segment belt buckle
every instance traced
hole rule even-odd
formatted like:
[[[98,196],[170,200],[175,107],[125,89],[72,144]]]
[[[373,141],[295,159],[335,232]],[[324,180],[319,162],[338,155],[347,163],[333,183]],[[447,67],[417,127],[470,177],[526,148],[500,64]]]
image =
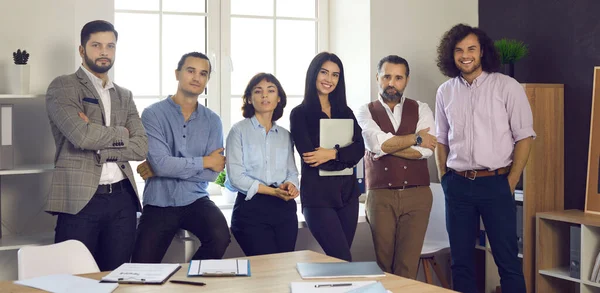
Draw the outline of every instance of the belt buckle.
[[[109,187],[109,191],[108,194],[112,194],[113,191],[112,184],[109,184],[108,187]]]
[[[475,180],[477,176],[477,170],[469,170],[471,171],[465,171],[465,175],[467,175],[467,176],[464,176],[471,180]],[[468,176],[468,173],[469,172],[473,172],[473,177]]]

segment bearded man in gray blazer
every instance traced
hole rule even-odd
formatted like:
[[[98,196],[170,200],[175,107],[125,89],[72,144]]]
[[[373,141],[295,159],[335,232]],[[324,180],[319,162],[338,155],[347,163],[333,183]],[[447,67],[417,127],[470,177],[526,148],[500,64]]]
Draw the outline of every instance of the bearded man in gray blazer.
[[[132,170],[128,161],[142,161],[146,156],[148,148],[146,135],[130,91],[113,83],[107,73],[114,61],[118,34],[111,23],[99,20],[87,23],[82,29],[79,51],[82,58],[82,65],[76,73],[58,77],[51,82],[46,94],[46,106],[56,146],[55,165],[51,189],[45,211],[58,215],[55,231],[55,243],[71,239],[82,241],[93,255],[101,271],[112,270],[124,263],[129,262],[135,239],[136,221],[136,212],[141,210]]]

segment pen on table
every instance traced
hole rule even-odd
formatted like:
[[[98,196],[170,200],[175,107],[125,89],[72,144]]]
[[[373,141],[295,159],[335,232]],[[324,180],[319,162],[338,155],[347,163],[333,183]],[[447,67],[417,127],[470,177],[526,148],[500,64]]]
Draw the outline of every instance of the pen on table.
[[[337,287],[348,286],[352,286],[352,283],[336,283],[334,284],[319,284],[315,285],[315,288],[328,287]]]
[[[186,281],[184,280],[170,280],[171,283],[182,284],[195,285],[200,286],[204,286],[207,285],[203,282]]]

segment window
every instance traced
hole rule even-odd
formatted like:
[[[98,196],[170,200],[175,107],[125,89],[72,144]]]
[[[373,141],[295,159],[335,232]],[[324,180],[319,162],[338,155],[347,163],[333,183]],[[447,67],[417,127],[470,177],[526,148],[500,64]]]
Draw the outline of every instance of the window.
[[[278,124],[289,130],[289,112],[302,101],[306,70],[311,60],[318,52],[326,49],[327,0],[252,0],[115,0],[115,25],[119,33],[117,57],[114,73],[117,82],[132,90],[140,114],[146,107],[175,92],[177,88],[174,71],[181,55],[191,51],[204,52],[211,60],[213,70],[206,92],[201,102],[221,116],[226,136],[232,124],[242,119],[241,107],[243,90],[253,75],[259,72],[273,73],[281,82],[288,98],[286,109]],[[143,186],[143,180],[137,176],[138,186]]]

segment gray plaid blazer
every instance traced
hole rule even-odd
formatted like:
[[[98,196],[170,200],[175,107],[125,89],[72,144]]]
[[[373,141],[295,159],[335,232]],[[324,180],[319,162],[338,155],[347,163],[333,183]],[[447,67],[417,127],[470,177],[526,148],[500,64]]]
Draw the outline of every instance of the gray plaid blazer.
[[[105,114],[103,105],[99,95],[81,67],[75,74],[59,76],[52,81],[48,88],[46,96],[46,106],[56,147],[55,166],[50,193],[45,209],[49,212],[58,212],[76,214],[83,209],[95,193],[99,183],[103,163],[116,162],[126,175],[137,194],[137,190],[132,169],[128,161],[141,161],[145,159],[148,151],[147,137],[130,91],[114,84],[114,88],[110,90],[111,106],[111,126],[105,126]],[[89,119],[89,123],[85,123],[79,116],[78,112],[83,112]]]

